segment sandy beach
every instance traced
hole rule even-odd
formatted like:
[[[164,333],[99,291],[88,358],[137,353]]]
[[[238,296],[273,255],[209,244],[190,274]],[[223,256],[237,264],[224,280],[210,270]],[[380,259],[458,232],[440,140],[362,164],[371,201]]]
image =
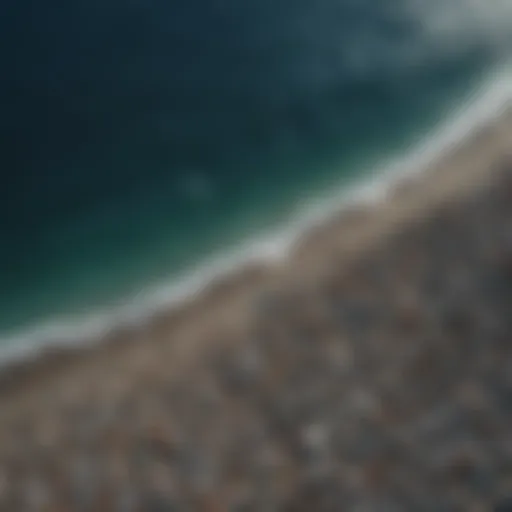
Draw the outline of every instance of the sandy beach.
[[[157,315],[137,328],[115,330],[99,343],[72,351],[49,350],[37,359],[2,368],[0,379],[0,511],[168,511],[175,510],[222,511],[322,510],[345,511],[512,511],[512,344],[512,116],[509,111],[434,161],[428,171],[403,181],[381,202],[343,212],[303,236],[282,263],[253,265],[207,287],[196,297],[179,308]]]

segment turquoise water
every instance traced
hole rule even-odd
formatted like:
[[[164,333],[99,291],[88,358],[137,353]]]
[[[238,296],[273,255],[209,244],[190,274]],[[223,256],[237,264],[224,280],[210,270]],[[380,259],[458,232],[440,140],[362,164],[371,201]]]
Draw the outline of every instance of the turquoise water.
[[[455,50],[443,46],[425,21],[411,13],[407,0],[393,2],[387,7],[376,0],[357,4],[348,0],[249,2],[195,0],[168,5],[163,3],[79,2],[64,8],[54,0],[34,6],[29,20],[26,2],[7,0],[0,8],[0,50],[5,63],[4,81],[0,84],[2,165],[0,283],[0,332],[8,333],[71,314],[82,314],[133,298],[150,287],[178,275],[258,233],[270,229],[322,191],[362,177],[360,172],[376,167],[380,160],[404,151],[437,124],[485,74],[497,57],[497,45],[479,33]]]

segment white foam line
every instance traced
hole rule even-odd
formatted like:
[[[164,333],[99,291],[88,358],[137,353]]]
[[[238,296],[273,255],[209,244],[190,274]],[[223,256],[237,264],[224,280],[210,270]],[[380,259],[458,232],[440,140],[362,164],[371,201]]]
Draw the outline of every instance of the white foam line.
[[[144,324],[153,314],[193,298],[211,281],[232,273],[241,267],[251,263],[280,261],[286,258],[295,242],[307,231],[345,209],[358,205],[374,204],[386,199],[388,195],[403,178],[425,171],[441,155],[475,131],[496,120],[512,100],[512,69],[504,66],[500,71],[492,74],[492,79],[475,93],[472,100],[462,107],[445,123],[421,144],[402,157],[390,161],[370,174],[371,178],[344,188],[332,197],[315,201],[286,225],[253,239],[227,254],[217,256],[190,273],[165,285],[147,291],[121,306],[101,312],[90,314],[86,319],[72,317],[47,323],[0,340],[0,365],[37,356],[45,348],[73,347],[101,341],[104,336],[119,326],[136,327]]]

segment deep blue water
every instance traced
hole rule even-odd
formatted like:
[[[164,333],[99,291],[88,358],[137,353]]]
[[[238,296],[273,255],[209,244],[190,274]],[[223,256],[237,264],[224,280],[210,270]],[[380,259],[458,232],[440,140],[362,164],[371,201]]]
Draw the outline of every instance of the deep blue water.
[[[143,0],[44,0],[4,0],[0,5],[0,173],[0,330],[24,326],[54,315],[76,311],[133,294],[162,277],[179,272],[256,230],[267,227],[290,207],[320,186],[354,172],[364,158],[405,148],[419,129],[436,123],[451,102],[461,95],[494,58],[494,50],[483,37],[476,37],[455,50],[443,46],[422,17],[412,14],[407,0],[245,0]]]

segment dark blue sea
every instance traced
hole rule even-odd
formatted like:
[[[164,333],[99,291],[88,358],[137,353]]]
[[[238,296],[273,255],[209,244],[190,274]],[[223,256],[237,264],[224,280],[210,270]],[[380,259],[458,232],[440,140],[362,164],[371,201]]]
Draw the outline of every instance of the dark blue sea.
[[[70,319],[85,318],[93,311],[107,311],[129,301],[132,305],[152,287],[168,283],[276,226],[327,190],[364,178],[379,162],[405,152],[444,121],[510,54],[512,10],[507,2],[489,0],[484,6],[468,0],[420,2],[413,0],[96,0],[2,0],[0,8],[0,339]]]

